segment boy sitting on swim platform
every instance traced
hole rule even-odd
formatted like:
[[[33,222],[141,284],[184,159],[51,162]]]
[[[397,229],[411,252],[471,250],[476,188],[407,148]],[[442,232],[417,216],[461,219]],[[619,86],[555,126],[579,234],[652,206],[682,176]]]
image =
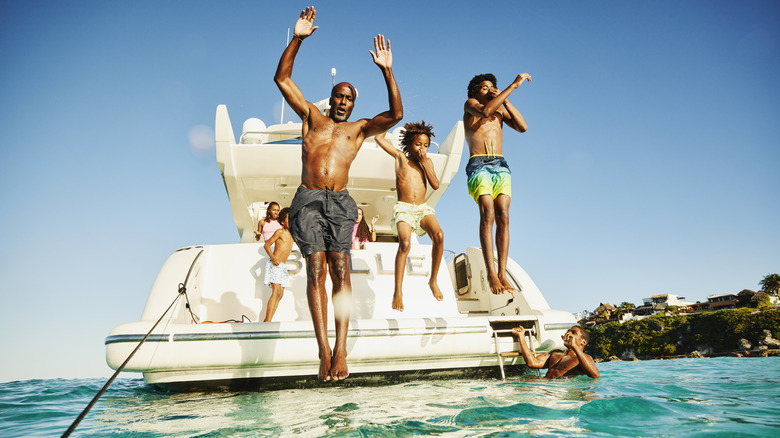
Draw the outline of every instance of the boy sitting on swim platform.
[[[392,309],[404,311],[402,285],[406,262],[410,249],[412,231],[421,236],[428,233],[433,242],[431,275],[429,285],[435,299],[441,301],[443,297],[436,280],[443,252],[443,232],[434,214],[434,209],[425,204],[425,196],[428,183],[435,191],[440,185],[435,173],[432,160],[426,156],[430,141],[433,136],[432,125],[427,125],[423,122],[404,124],[401,141],[402,149],[397,149],[384,138],[386,133],[375,136],[376,144],[395,158],[396,186],[398,201],[394,206],[391,221],[391,228],[399,238],[399,245],[395,260],[395,284]]]

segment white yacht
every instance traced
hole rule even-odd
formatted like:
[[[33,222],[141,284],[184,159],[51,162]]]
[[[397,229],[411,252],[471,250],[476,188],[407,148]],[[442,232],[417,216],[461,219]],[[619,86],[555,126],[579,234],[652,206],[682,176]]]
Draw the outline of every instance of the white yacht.
[[[142,373],[147,384],[173,389],[205,386],[272,385],[281,382],[316,380],[319,366],[317,345],[307,303],[305,262],[296,246],[287,261],[290,279],[272,322],[262,322],[271,289],[263,283],[267,254],[254,237],[258,219],[263,217],[267,203],[273,201],[288,207],[301,179],[301,123],[266,125],[258,119],[246,120],[240,138],[235,138],[226,106],[217,107],[215,132],[217,163],[224,180],[240,242],[227,244],[190,246],[175,251],[161,268],[139,320],[117,326],[106,339],[106,358],[110,367],[118,370],[154,325],[159,323],[123,369]],[[378,214],[377,240],[350,254],[353,302],[348,339],[349,382],[405,375],[461,375],[488,370],[503,375],[505,366],[524,364],[510,330],[518,324],[530,329],[527,340],[537,352],[563,348],[561,335],[576,322],[572,313],[552,309],[526,272],[512,260],[508,261],[508,272],[517,292],[498,295],[489,292],[481,249],[466,247],[446,257],[437,279],[445,300],[436,302],[427,284],[431,266],[431,245],[413,241],[404,282],[404,312],[391,309],[394,281],[394,259],[398,244],[388,224],[396,198],[393,159],[370,139],[365,141],[350,169],[348,190],[368,219]],[[428,155],[433,161],[441,188],[427,193],[427,203],[434,208],[459,169],[464,147],[464,128],[458,121],[436,151],[434,143]],[[335,335],[332,308],[329,304],[331,346]],[[386,137],[398,146],[398,128]],[[323,110],[327,100],[317,104]]]

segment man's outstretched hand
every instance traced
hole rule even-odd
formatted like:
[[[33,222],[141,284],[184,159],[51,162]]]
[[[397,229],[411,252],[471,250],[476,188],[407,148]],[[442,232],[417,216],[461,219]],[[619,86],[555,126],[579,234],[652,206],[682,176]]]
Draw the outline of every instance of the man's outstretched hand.
[[[312,7],[308,7],[303,11],[302,11],[299,18],[296,22],[294,29],[294,36],[302,39],[306,38],[312,34],[319,26],[312,26],[316,16],[316,10]]]
[[[384,36],[379,33],[374,39],[375,52],[369,50],[375,64],[381,68],[392,68],[392,54],[389,40],[386,40]]]

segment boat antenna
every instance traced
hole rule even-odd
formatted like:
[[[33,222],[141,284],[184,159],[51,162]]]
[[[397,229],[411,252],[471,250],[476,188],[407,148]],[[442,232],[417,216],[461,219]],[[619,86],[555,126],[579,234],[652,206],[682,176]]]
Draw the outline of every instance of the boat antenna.
[[[336,72],[336,68],[332,68],[331,70],[332,80],[332,86],[335,86],[335,80]]]

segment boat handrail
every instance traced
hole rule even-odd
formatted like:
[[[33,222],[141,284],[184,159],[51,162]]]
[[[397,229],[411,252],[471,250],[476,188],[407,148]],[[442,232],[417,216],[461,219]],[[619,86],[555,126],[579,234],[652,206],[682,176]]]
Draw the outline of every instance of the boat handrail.
[[[267,141],[259,144],[268,144],[277,143],[278,141],[295,140],[301,140],[303,135],[297,132],[293,133],[280,131],[266,130],[260,130],[256,131],[252,130],[253,131],[244,131],[240,137],[239,144],[249,144],[244,142],[246,135],[269,135],[290,136],[290,138],[285,140]],[[440,145],[434,141],[430,141],[430,147],[435,147],[436,149],[434,153],[439,153]]]
[[[269,135],[290,136],[289,140],[300,140],[303,135],[299,132],[293,132],[295,133],[280,131],[276,131],[260,130],[258,131],[244,131],[241,136],[238,144],[251,144],[249,143],[245,143],[245,140],[248,135]],[[259,144],[272,143],[268,141],[264,141]]]

